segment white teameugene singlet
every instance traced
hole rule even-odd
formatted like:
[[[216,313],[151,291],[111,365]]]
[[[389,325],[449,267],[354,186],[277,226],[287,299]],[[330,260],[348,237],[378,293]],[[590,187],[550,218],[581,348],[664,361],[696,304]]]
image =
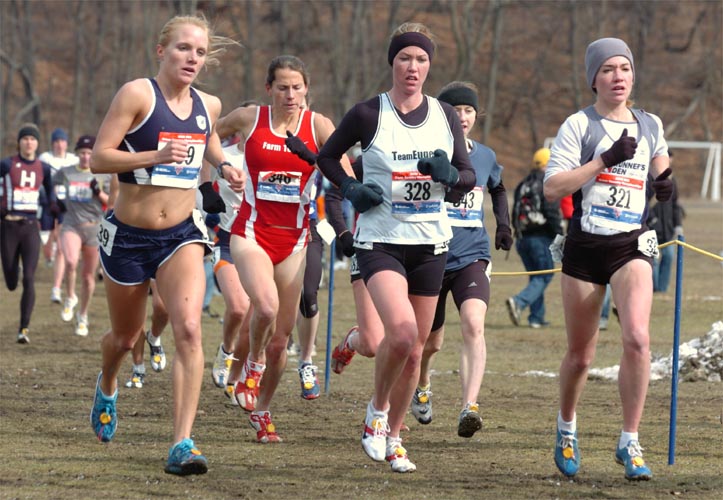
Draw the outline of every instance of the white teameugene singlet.
[[[653,138],[641,132],[641,126],[636,122],[621,122],[604,118],[600,120],[605,133],[594,146],[593,159],[608,150],[626,128],[629,136],[637,137],[637,148],[634,157],[604,170],[582,186],[582,212],[580,220],[582,230],[591,234],[604,235],[612,235],[639,229],[642,224],[642,217],[646,207],[646,184],[651,158],[667,154],[668,147],[664,138],[662,124],[657,116],[649,114],[657,123],[657,137]],[[546,170],[545,179],[549,178],[562,171],[573,170],[590,160],[581,158],[583,140],[590,125],[588,117],[582,110],[567,118],[561,127],[551,150],[551,157]]]
[[[419,126],[410,126],[404,123],[397,113],[388,94],[380,94],[380,110],[377,130],[371,143],[362,153],[364,173],[364,183],[380,186],[383,192],[383,203],[359,215],[355,239],[357,247],[366,248],[372,242],[402,244],[438,244],[451,240],[452,234],[444,203],[445,187],[418,172],[417,164],[420,159],[431,157],[436,149],[443,149],[451,159],[454,141],[447,119],[439,103],[435,98],[424,96],[428,102],[428,116]]]
[[[243,192],[232,191],[229,182],[217,176],[216,180],[219,188],[219,194],[223,200],[226,206],[226,210],[219,214],[220,218],[219,228],[231,233],[231,228],[241,205],[243,198]],[[223,149],[226,160],[230,162],[235,169],[243,170],[244,152],[240,151],[237,144],[223,147]]]

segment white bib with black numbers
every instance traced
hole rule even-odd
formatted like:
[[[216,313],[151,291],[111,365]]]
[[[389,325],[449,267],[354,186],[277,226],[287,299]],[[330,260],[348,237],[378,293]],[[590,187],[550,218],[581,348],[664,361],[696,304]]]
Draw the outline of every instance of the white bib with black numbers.
[[[258,176],[258,180],[256,194],[256,199],[287,203],[300,203],[301,199],[301,182],[302,172],[280,171],[261,171]]]
[[[405,221],[417,221],[438,220],[442,210],[442,200],[444,196],[444,190],[442,185],[433,181],[429,175],[423,175],[416,170],[404,172],[392,172],[391,184],[392,200],[392,215],[398,219]]]
[[[482,227],[482,216],[484,193],[483,187],[479,186],[475,186],[473,190],[465,194],[463,198],[458,202],[454,203],[446,202],[446,208],[450,223],[454,227]]]
[[[164,149],[171,140],[179,141],[183,141],[187,143],[187,155],[184,160],[168,165],[154,165],[151,181],[152,185],[187,189],[196,187],[199,172],[202,166],[202,161],[204,157],[206,146],[206,135],[197,133],[182,133],[160,132],[158,142],[158,150]]]
[[[605,170],[596,176],[595,180],[587,192],[583,205],[583,221],[593,225],[626,232],[640,228],[642,218],[646,205],[646,182],[649,166],[649,153],[647,141],[642,140],[637,149],[633,158]]]
[[[36,189],[18,186],[13,186],[12,209],[20,211],[36,211],[38,208],[39,194],[39,190]]]

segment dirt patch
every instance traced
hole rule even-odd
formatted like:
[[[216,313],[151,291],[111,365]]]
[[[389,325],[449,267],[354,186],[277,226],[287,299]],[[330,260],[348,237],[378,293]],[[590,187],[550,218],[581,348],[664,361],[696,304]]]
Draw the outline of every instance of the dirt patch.
[[[242,411],[229,405],[221,390],[212,385],[209,368],[221,338],[218,320],[204,318],[204,345],[207,369],[193,437],[210,462],[208,475],[180,479],[162,472],[171,438],[170,366],[160,375],[149,370],[143,390],[120,388],[118,433],[111,444],[100,444],[90,430],[88,415],[100,360],[98,340],[107,323],[103,286],[98,288],[91,314],[91,335],[87,338],[74,337],[72,327],[60,321],[60,307],[49,303],[50,269],[39,270],[36,307],[30,329],[31,343],[26,346],[15,344],[19,293],[0,292],[0,436],[6,452],[0,468],[0,498],[259,498],[313,498],[386,497],[399,499],[476,497],[481,498],[718,498],[722,490],[723,387],[720,382],[681,383],[679,391],[675,465],[668,465],[670,380],[652,381],[640,432],[646,458],[654,473],[652,482],[628,483],[612,456],[622,420],[616,383],[602,380],[589,380],[578,411],[582,468],[574,482],[562,478],[552,460],[558,379],[523,375],[533,370],[556,372],[565,346],[559,295],[559,278],[555,278],[547,294],[550,326],[542,330],[511,327],[503,301],[524,285],[521,278],[494,278],[487,326],[488,364],[480,400],[484,428],[468,441],[455,435],[461,401],[457,370],[460,350],[459,322],[450,304],[446,344],[436,361],[433,379],[434,421],[422,427],[410,415],[406,422],[412,429],[403,435],[408,453],[419,469],[412,475],[393,474],[387,465],[374,463],[363,454],[359,442],[365,406],[371,394],[373,361],[356,357],[343,376],[332,375],[330,392],[314,402],[301,399],[295,359],[291,358],[272,408],[275,422],[285,442],[278,445],[258,445]],[[721,282],[723,267],[707,258],[686,252],[683,296],[682,342],[702,336],[723,316]],[[723,241],[723,220],[720,204],[687,204],[686,241],[717,254]],[[651,325],[653,352],[667,355],[672,347],[673,295],[656,295]],[[334,343],[342,337],[353,320],[350,287],[343,271],[336,276]],[[601,337],[594,366],[603,368],[620,362],[619,327],[613,321]],[[496,272],[522,268],[516,254],[494,253]],[[321,291],[322,316],[317,363],[323,369],[326,325],[326,290]],[[163,342],[171,359],[174,345],[168,330]],[[122,374],[130,375],[130,359]]]

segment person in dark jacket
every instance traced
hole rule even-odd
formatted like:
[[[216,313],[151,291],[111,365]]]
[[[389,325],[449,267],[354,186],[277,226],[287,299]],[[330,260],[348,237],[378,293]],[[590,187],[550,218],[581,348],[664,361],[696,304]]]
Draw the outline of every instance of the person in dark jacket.
[[[678,236],[683,234],[682,221],[684,211],[678,202],[678,192],[676,180],[671,177],[673,184],[673,192],[670,200],[663,202],[659,201],[650,207],[647,222],[648,227],[656,232],[658,243],[662,244],[677,239]],[[659,249],[659,256],[653,260],[653,292],[667,292],[672,270],[675,250],[675,245],[670,245]],[[673,152],[669,150],[670,162],[672,166]],[[654,179],[648,178],[650,184]],[[655,198],[650,201],[654,202]]]
[[[560,202],[547,202],[543,194],[543,181],[545,169],[550,156],[550,149],[541,147],[533,156],[532,170],[515,189],[512,220],[515,230],[516,248],[527,271],[539,271],[553,268],[552,256],[549,247],[557,234],[562,234]],[[529,306],[528,324],[531,328],[540,328],[546,326],[545,314],[544,293],[552,278],[552,274],[530,275],[527,286],[517,294],[507,299],[506,303],[511,321],[516,325],[520,325],[523,310]]]

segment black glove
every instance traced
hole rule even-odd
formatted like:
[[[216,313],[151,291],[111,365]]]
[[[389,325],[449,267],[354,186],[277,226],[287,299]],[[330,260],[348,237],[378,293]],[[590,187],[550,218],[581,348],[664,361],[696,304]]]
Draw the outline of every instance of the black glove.
[[[199,187],[203,200],[202,205],[203,209],[206,213],[213,214],[224,212],[226,209],[225,203],[219,194],[214,190],[211,181],[201,184]]]
[[[301,159],[305,161],[310,165],[315,165],[318,156],[310,150],[299,137],[295,136],[289,131],[287,129],[287,138],[285,141],[286,146],[290,151]]]
[[[668,201],[672,196],[674,187],[673,185],[673,181],[669,178],[672,173],[672,169],[669,167],[655,178],[652,184],[657,200],[663,202]]]
[[[513,239],[511,230],[509,226],[505,225],[498,225],[496,230],[495,241],[495,249],[499,250],[500,249],[507,251],[511,249],[513,243]]]
[[[450,162],[445,151],[438,149],[434,151],[434,157],[419,160],[417,166],[418,171],[424,175],[430,175],[433,181],[442,183],[447,186],[454,186],[457,182],[459,178],[459,172]]]
[[[89,186],[92,191],[94,196],[99,196],[101,189],[98,182],[96,178],[93,178]]]
[[[633,157],[637,147],[636,139],[627,135],[627,128],[623,130],[620,138],[616,141],[613,144],[607,151],[603,152],[600,156],[606,168],[609,168]]]
[[[383,191],[381,187],[374,184],[363,184],[352,177],[347,177],[339,187],[344,197],[350,200],[356,211],[360,213],[365,212],[371,208],[382,203],[383,199],[382,195]]]
[[[343,254],[347,257],[351,257],[355,254],[354,241],[353,235],[347,230],[337,237],[338,241],[341,245],[342,250]]]
[[[451,188],[445,194],[444,201],[449,203],[456,204],[461,203],[465,198],[466,192]]]

